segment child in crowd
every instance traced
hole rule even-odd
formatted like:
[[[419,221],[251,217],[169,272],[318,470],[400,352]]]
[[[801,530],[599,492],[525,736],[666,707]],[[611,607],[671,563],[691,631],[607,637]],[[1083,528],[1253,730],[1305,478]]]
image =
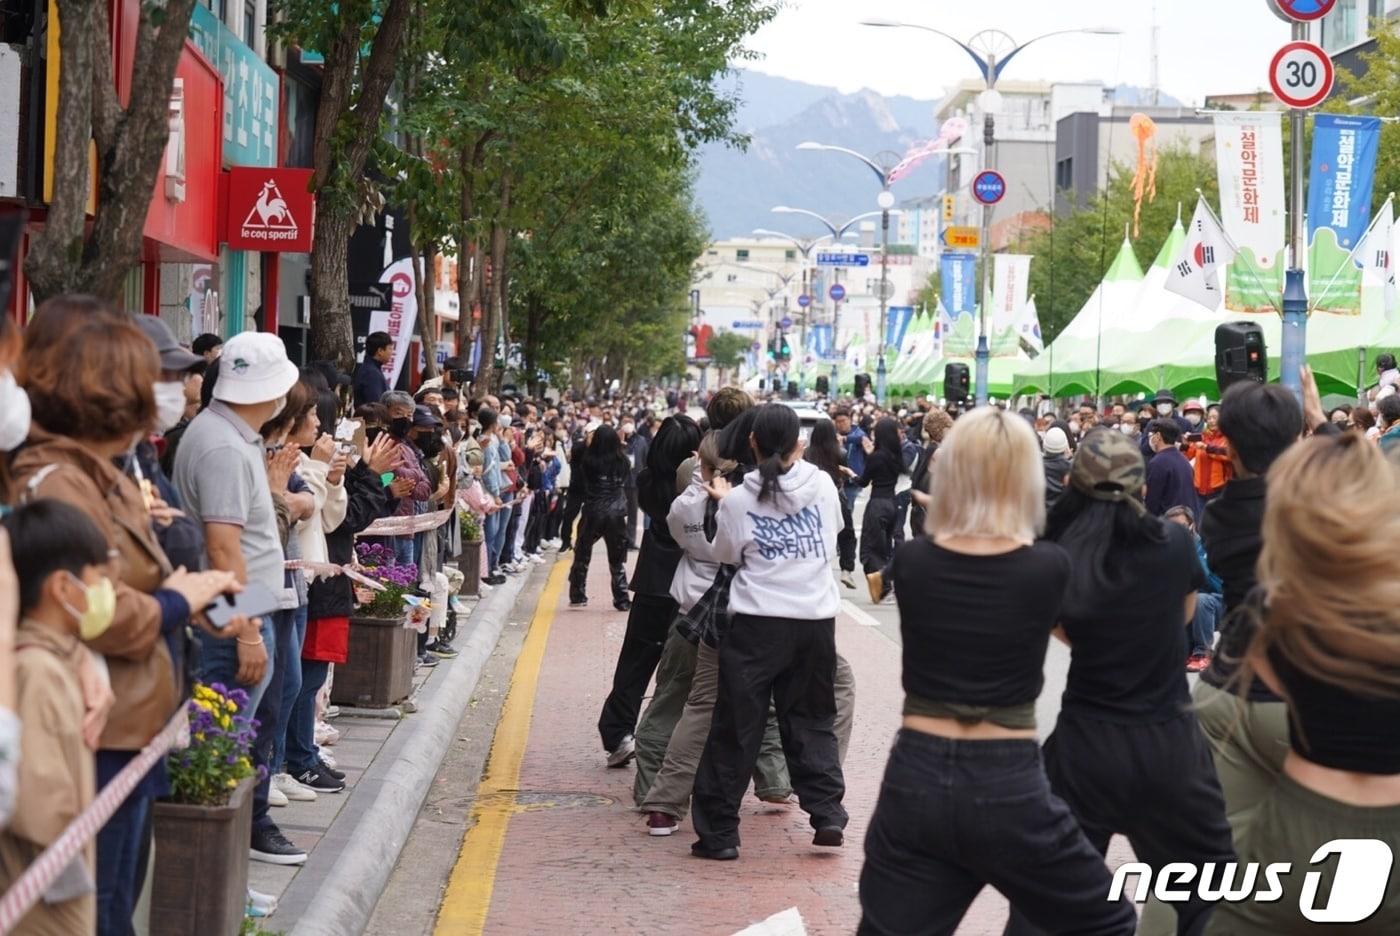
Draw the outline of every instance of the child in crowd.
[[[20,595],[20,621],[16,636],[17,713],[23,728],[15,807],[8,826],[0,834],[0,891],[5,891],[94,799],[94,754],[85,736],[95,743],[102,726],[85,725],[85,703],[79,673],[94,663],[81,639],[94,639],[110,625],[115,608],[115,590],[105,571],[109,560],[106,540],[88,517],[66,502],[44,499],[18,507],[1,521],[10,536]],[[95,851],[91,842],[73,860],[14,930],[16,934],[91,933],[96,927]]]

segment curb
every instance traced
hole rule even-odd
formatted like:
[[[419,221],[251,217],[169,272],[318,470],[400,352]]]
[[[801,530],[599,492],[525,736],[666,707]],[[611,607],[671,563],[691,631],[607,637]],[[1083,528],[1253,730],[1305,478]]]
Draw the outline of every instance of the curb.
[[[424,686],[419,699],[420,710],[392,733],[354,788],[349,799],[280,899],[278,915],[295,920],[290,936],[345,936],[364,932],[402,852],[483,671],[494,650],[517,598],[536,575],[515,576],[480,601],[470,620],[478,621],[456,658],[442,663]],[[539,567],[547,573],[551,565]]]

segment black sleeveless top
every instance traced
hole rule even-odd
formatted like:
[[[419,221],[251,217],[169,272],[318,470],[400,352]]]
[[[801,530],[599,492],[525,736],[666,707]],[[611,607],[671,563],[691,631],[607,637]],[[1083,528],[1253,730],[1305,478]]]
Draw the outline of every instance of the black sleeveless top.
[[[1400,774],[1400,699],[1367,697],[1329,682],[1318,680],[1297,669],[1278,651],[1270,650],[1270,663],[1286,691],[1289,703],[1290,745],[1294,752],[1312,762],[1328,768],[1365,774],[1384,775]]]

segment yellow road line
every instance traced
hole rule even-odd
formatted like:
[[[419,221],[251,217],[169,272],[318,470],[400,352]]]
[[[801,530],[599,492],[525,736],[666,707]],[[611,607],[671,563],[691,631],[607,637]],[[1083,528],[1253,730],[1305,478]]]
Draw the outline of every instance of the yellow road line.
[[[472,822],[450,876],[435,928],[435,936],[479,936],[484,930],[494,888],[495,877],[510,818],[517,809],[515,793],[519,787],[519,773],[525,751],[541,665],[554,616],[567,578],[569,563],[559,562],[554,566],[540,598],[516,664],[494,737],[483,778],[478,788]]]

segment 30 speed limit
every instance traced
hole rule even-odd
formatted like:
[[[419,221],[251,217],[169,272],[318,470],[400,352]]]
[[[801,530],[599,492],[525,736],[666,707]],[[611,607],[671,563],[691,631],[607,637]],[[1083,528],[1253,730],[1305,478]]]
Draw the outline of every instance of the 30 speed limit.
[[[1320,46],[1306,41],[1295,41],[1283,46],[1271,61],[1270,80],[1273,93],[1288,107],[1301,109],[1313,107],[1325,100],[1332,90],[1334,79],[1334,68],[1330,58]]]

